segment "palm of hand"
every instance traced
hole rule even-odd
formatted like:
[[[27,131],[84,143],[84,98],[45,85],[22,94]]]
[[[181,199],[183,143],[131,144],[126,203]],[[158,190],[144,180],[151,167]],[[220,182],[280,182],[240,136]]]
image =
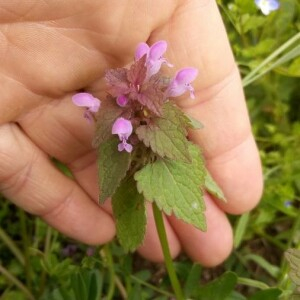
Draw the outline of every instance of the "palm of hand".
[[[251,133],[241,90],[240,82],[215,4],[208,1],[189,1],[182,4],[171,1],[103,1],[81,1],[69,0],[62,3],[54,1],[24,1],[20,4],[11,2],[0,5],[0,52],[1,62],[0,80],[3,90],[0,105],[2,113],[0,119],[0,190],[17,204],[30,212],[41,216],[49,223],[64,233],[88,243],[103,243],[112,238],[115,230],[109,205],[99,208],[96,203],[97,194],[95,154],[90,145],[93,134],[92,127],[83,120],[81,111],[72,105],[69,97],[81,88],[101,98],[104,94],[105,84],[102,79],[105,69],[120,67],[130,62],[136,46],[141,41],[153,42],[163,38],[169,42],[169,59],[177,67],[196,66],[203,75],[195,87],[198,92],[196,102],[183,98],[180,103],[196,117],[215,127],[192,137],[202,146],[208,159],[208,165],[225,192],[230,204],[219,208],[207,194],[208,233],[203,233],[171,217],[166,220],[172,254],[176,255],[182,246],[191,257],[208,265],[213,265],[223,260],[231,249],[231,229],[222,210],[237,213],[248,210],[256,204],[261,191],[261,177],[259,161]],[[162,258],[157,236],[153,227],[153,220],[150,214],[146,241],[140,252],[151,260],[158,260]],[[66,178],[53,167],[48,156],[57,158],[67,164],[74,173],[75,181]],[[252,183],[252,191],[241,199],[241,192]],[[222,47],[222,54],[208,51]],[[204,15],[212,21],[208,27]],[[220,120],[228,124],[225,131]],[[249,174],[255,181],[247,182]],[[222,249],[218,249],[218,243],[223,243]],[[218,98],[225,102],[216,104]],[[213,32],[217,38],[209,38]],[[232,95],[234,99],[225,103]]]

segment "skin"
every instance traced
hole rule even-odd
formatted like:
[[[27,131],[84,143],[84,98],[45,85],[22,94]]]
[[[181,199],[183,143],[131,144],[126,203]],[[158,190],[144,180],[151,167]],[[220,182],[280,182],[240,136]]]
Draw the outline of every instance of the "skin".
[[[228,203],[224,204],[206,194],[208,231],[204,233],[172,217],[165,218],[169,242],[173,258],[183,250],[194,260],[206,266],[214,266],[222,262],[232,250],[232,231],[225,213],[240,214],[250,210],[258,203],[262,192],[262,180],[260,160],[251,130],[240,78],[215,1],[195,0],[135,0],[113,0],[109,1],[89,0],[43,0],[12,1],[0,2],[0,83],[1,89],[0,112],[0,191],[17,205],[29,212],[41,217],[49,224],[68,236],[89,244],[102,244],[112,240],[116,232],[109,202],[102,207],[97,204],[98,192],[96,170],[96,155],[91,146],[93,127],[82,118],[83,110],[71,104],[71,95],[82,89],[101,99],[105,94],[103,75],[106,69],[124,66],[131,62],[137,44],[142,41],[151,44],[159,40],[166,40],[169,46],[166,57],[176,68],[164,69],[172,74],[181,67],[192,66],[199,69],[199,75],[194,84],[196,100],[189,99],[187,94],[178,100],[178,104],[187,112],[200,120],[205,125],[205,129],[191,133],[191,137],[203,150],[210,171],[225,193]],[[163,259],[150,207],[148,207],[149,220],[144,244],[138,251],[149,260],[159,261]],[[51,162],[50,157],[54,157],[68,165],[74,175],[73,181],[59,172]]]

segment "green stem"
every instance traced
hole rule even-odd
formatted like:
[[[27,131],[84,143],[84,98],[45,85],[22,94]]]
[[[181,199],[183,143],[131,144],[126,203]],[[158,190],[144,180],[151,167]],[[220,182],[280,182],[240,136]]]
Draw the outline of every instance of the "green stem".
[[[148,283],[149,282],[146,282],[133,275],[130,275],[130,276],[132,279],[140,284],[145,286],[157,292],[170,298],[173,298],[174,296],[173,294],[167,291],[165,291],[161,289],[160,289],[153,285]]]
[[[14,241],[8,236],[4,230],[0,227],[0,238],[6,245],[11,251],[22,265],[26,264],[25,263],[25,259],[21,251],[16,245]]]
[[[183,293],[181,288],[175,271],[170,253],[169,247],[166,234],[165,227],[163,221],[162,213],[161,212],[155,203],[153,203],[153,211],[156,227],[159,237],[164,257],[166,266],[171,283],[172,286],[177,300],[183,300],[184,298]]]
[[[115,283],[122,297],[122,299],[126,299],[128,298],[127,293],[127,292],[121,281],[118,276],[115,276]]]
[[[44,251],[46,257],[49,254],[50,250],[51,241],[52,233],[52,229],[49,225],[47,228],[47,229],[45,241],[44,246]]]
[[[49,225],[47,228],[45,241],[44,244],[44,257],[47,258],[50,252],[51,239],[52,235],[52,229]],[[40,286],[38,294],[40,297],[44,292],[46,284],[47,274],[44,268],[40,277]]]
[[[25,265],[24,266],[25,270],[26,284],[29,290],[31,289],[31,268],[30,259],[29,248],[28,235],[27,228],[26,215],[24,211],[20,209],[19,212],[21,227],[21,232],[24,250]]]
[[[36,299],[34,297],[24,284],[12,274],[5,268],[1,265],[0,266],[0,273],[5,277],[12,283],[16,286],[25,294],[28,299],[32,300]]]
[[[260,281],[254,280],[247,278],[245,278],[239,277],[237,281],[238,284],[240,284],[252,287],[258,288],[263,290],[266,289],[270,288],[271,287],[266,284]]]
[[[107,266],[109,273],[109,284],[108,291],[106,299],[109,300],[113,299],[114,295],[115,287],[115,273],[113,264],[113,260],[111,252],[108,244],[107,244],[103,247],[104,251],[104,254]]]

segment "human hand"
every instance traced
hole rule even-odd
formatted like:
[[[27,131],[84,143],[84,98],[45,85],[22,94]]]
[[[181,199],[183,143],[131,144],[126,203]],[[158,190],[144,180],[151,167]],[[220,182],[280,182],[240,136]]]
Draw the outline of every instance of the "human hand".
[[[262,187],[261,167],[257,150],[251,131],[240,79],[215,1],[201,0],[180,1],[162,0],[116,1],[70,0],[62,1],[11,1],[0,4],[0,56],[1,60],[0,81],[2,89],[0,105],[0,189],[2,193],[28,212],[41,216],[47,223],[73,238],[92,244],[102,244],[112,239],[116,233],[109,203],[101,207],[97,204],[98,194],[95,151],[91,147],[93,127],[82,118],[82,110],[72,104],[71,96],[79,90],[84,90],[101,99],[105,96],[105,84],[103,77],[105,70],[122,66],[131,62],[136,45],[144,40],[150,45],[159,40],[166,40],[168,44],[167,58],[177,68],[192,66],[198,68],[200,74],[194,83],[196,100],[182,98],[177,102],[186,112],[200,120],[205,125],[204,129],[192,134],[191,138],[203,149],[208,168],[225,193],[228,203],[215,202],[209,194],[205,195],[208,229],[205,233],[172,217],[165,218],[171,252],[174,257],[183,249],[192,259],[199,261],[204,265],[213,266],[223,261],[232,250],[232,231],[225,213],[241,213],[249,210],[256,205],[261,195]],[[138,250],[144,257],[159,262],[163,257],[150,209],[145,244]],[[68,178],[55,168],[48,157],[54,157],[66,164],[73,171],[74,181]]]

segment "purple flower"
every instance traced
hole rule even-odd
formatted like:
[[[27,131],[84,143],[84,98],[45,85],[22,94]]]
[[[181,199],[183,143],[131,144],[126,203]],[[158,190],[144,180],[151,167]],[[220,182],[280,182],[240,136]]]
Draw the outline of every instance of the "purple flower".
[[[284,206],[287,208],[289,208],[293,206],[293,202],[291,200],[287,200],[284,202]]]
[[[194,93],[194,89],[191,85],[191,82],[194,81],[198,74],[198,70],[195,68],[190,67],[188,68],[184,68],[178,71],[175,76],[171,81],[166,91],[166,96],[169,97],[175,97],[180,96],[186,92],[186,91],[190,91],[190,96],[193,100],[195,98]]]
[[[71,257],[75,255],[77,251],[78,247],[78,246],[73,244],[69,244],[61,250],[63,256],[67,257]]]
[[[137,48],[135,54],[135,59],[138,60],[145,55],[147,56],[146,60],[147,70],[147,76],[148,78],[157,73],[158,73],[163,63],[167,64],[170,67],[174,66],[168,62],[163,56],[167,49],[167,45],[166,41],[159,41],[155,43],[150,47],[145,43],[140,43]]]
[[[264,15],[268,15],[271,11],[274,11],[278,9],[280,5],[278,0],[255,0],[255,3],[260,9]]]
[[[117,104],[121,107],[125,107],[126,106],[128,102],[128,98],[124,95],[119,95],[116,100]]]
[[[89,256],[93,256],[95,253],[95,247],[88,247],[86,250],[86,255]]]
[[[117,118],[112,127],[112,134],[116,134],[118,135],[121,142],[118,146],[118,151],[122,152],[120,151],[126,150],[127,152],[131,152],[133,148],[132,145],[127,143],[127,141],[129,137],[132,133],[133,129],[132,125],[130,121],[124,118],[120,117],[121,118]]]
[[[93,113],[95,113],[99,110],[101,103],[101,101],[90,94],[88,93],[79,93],[72,96],[72,100],[75,105],[81,107],[86,107],[86,109],[84,113],[84,116],[90,123],[93,119]]]

